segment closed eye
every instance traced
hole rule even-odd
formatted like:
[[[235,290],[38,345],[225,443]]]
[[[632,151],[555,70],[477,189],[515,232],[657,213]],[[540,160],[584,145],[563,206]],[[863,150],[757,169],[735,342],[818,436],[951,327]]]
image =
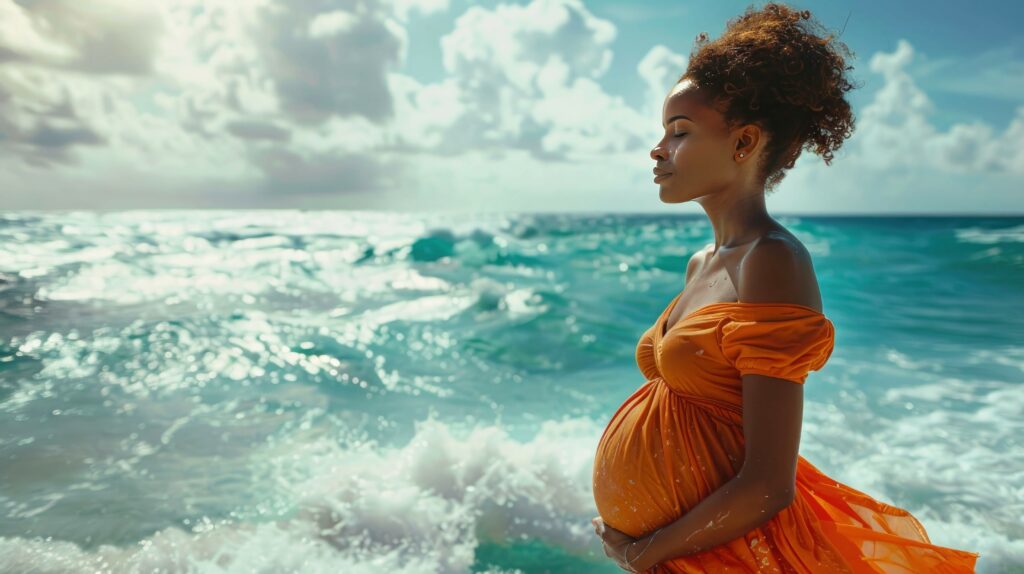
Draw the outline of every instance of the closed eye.
[[[674,137],[678,137],[676,138],[682,137],[686,135],[688,135],[688,133],[682,133],[680,134],[674,134]]]

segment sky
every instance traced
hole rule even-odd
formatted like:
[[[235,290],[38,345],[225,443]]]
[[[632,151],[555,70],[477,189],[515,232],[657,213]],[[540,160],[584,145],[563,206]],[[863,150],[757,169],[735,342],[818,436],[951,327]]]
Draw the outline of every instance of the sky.
[[[272,208],[446,211],[703,213],[698,204],[664,204],[652,179],[650,150],[662,137],[662,102],[685,68],[697,33],[716,36],[751,3],[727,1],[532,0],[528,1],[408,0],[0,0],[0,210],[183,208]],[[1017,2],[940,3],[837,0],[788,4],[809,11],[853,51],[851,76],[859,87],[848,94],[856,119],[855,130],[829,165],[806,150],[767,202],[771,212],[794,214],[1024,214],[1024,32],[1024,4]]]

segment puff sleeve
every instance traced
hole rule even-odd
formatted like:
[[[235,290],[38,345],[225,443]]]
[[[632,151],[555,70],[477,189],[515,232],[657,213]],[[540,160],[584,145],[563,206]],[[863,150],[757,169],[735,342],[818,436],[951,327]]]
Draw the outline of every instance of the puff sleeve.
[[[723,355],[741,374],[760,374],[784,379],[803,384],[809,372],[819,370],[826,364],[833,350],[835,330],[833,323],[822,314],[802,306],[765,304],[745,307],[720,325],[720,341]]]

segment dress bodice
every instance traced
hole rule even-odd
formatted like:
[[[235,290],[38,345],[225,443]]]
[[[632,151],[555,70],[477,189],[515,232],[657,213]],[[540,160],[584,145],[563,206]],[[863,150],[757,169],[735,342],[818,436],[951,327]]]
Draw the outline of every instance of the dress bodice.
[[[666,330],[666,320],[679,294],[654,324],[641,337],[636,348],[636,363],[647,380],[661,379],[677,392],[723,399],[736,399],[742,375],[751,373],[768,375],[804,384],[809,372],[821,369],[828,361],[834,347],[835,327],[823,313],[806,306],[789,303],[720,302],[703,306],[681,318]]]

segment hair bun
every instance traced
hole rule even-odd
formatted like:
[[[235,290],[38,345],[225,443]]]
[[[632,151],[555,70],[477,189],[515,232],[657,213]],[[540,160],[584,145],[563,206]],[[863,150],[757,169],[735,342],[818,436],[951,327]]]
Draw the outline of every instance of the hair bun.
[[[710,41],[705,31],[697,36],[686,71],[679,79],[692,79],[702,92],[707,93],[730,127],[751,123],[761,126],[769,135],[761,167],[767,192],[773,189],[784,177],[804,149],[820,155],[829,166],[834,153],[854,131],[855,119],[845,94],[856,86],[847,78],[847,58],[854,56],[848,47],[814,20],[809,10],[796,10],[784,4],[771,2],[759,10],[751,6],[741,15],[730,20],[721,38]]]

